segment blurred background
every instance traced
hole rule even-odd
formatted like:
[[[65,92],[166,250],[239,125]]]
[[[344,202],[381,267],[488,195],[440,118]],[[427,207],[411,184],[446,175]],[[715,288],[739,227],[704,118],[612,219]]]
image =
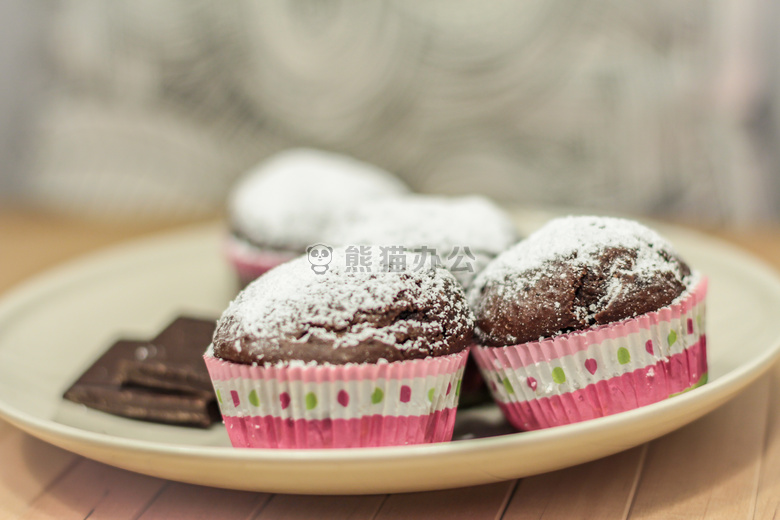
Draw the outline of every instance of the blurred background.
[[[397,173],[417,191],[448,194],[483,193],[505,203],[633,213],[700,223],[745,224],[780,220],[780,4],[766,0],[591,0],[583,3],[566,0],[462,0],[396,1],[278,0],[272,1],[124,0],[3,0],[0,4],[0,205],[29,207],[89,217],[138,220],[184,220],[222,213],[229,186],[248,168],[276,151],[293,146],[310,146],[352,155]]]

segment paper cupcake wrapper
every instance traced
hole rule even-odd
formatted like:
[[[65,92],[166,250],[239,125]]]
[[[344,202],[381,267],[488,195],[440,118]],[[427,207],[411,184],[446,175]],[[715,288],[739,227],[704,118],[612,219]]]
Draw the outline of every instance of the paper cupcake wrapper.
[[[498,348],[475,345],[471,350],[496,402],[512,425],[521,430],[532,430],[573,423],[617,413],[663,400],[706,383],[707,367],[705,324],[705,299],[708,280],[702,276],[678,302],[660,310],[597,328],[538,341]]]
[[[257,248],[230,235],[226,239],[224,245],[225,254],[231,264],[236,272],[242,287],[246,285],[269,270],[300,255],[288,252],[282,252]]]
[[[231,443],[236,447],[267,448],[337,448],[382,446],[451,441],[461,381],[468,350],[457,354],[416,360],[380,364],[253,366],[229,362],[204,355]]]

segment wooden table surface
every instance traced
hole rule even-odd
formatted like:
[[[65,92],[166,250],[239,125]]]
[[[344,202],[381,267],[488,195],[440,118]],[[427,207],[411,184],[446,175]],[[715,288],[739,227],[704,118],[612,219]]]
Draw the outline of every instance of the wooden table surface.
[[[148,477],[98,463],[44,443],[0,420],[0,518],[111,519],[252,519],[295,518],[340,519],[572,519],[647,518],[677,519],[700,518],[744,519],[780,519],[780,365],[765,376],[722,407],[678,431],[638,447],[607,458],[564,470],[509,482],[444,491],[390,495],[329,497],[263,494],[212,489]],[[125,240],[173,226],[96,223],[9,209],[0,211],[0,294],[28,277],[66,259]],[[741,246],[780,269],[780,226],[759,229],[722,231],[714,233]]]

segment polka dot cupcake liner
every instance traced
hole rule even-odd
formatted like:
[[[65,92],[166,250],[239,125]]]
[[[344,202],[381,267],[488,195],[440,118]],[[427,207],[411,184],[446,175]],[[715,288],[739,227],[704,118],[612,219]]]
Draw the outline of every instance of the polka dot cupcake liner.
[[[704,384],[707,380],[707,365],[705,323],[705,301],[708,279],[697,275],[691,288],[671,306],[633,318],[588,330],[517,345],[497,348],[474,346],[471,350],[495,400],[513,426],[521,430],[533,430],[573,423],[626,411],[666,399]]]
[[[442,442],[451,440],[463,372],[468,354],[467,350],[457,354],[399,362],[377,364],[257,366],[245,365],[218,359],[207,354],[204,358],[216,392],[221,412],[232,444],[236,447],[261,448],[339,448],[381,446]]]
[[[259,249],[231,235],[225,239],[224,248],[224,253],[237,275],[241,286],[245,286],[258,277],[273,268],[298,256],[296,253]]]

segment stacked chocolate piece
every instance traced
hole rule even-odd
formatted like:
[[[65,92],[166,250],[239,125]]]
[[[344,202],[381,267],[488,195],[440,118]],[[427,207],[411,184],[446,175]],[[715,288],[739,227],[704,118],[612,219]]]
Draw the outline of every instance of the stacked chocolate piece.
[[[178,317],[151,341],[118,340],[63,394],[66,399],[112,414],[130,418],[186,426],[206,427],[221,420],[213,388],[202,356],[211,341],[216,321],[189,317]]]

